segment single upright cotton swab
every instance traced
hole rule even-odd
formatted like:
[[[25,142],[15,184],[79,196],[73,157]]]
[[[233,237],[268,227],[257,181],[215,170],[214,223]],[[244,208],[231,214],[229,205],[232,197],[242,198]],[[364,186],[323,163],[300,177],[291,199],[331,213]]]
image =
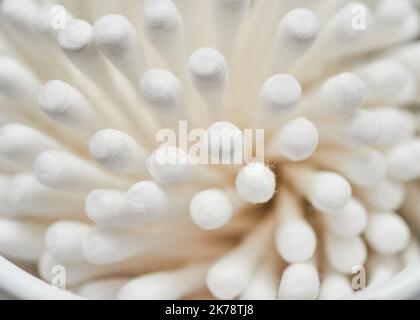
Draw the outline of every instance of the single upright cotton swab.
[[[303,216],[303,211],[301,206],[298,202],[297,197],[284,187],[279,192],[279,198],[275,209],[278,221],[278,225],[275,235],[275,242],[277,249],[281,256],[287,263],[295,263],[304,262],[311,259],[315,252],[317,241],[315,233],[313,229],[309,223],[307,223]]]
[[[186,74],[184,70],[185,64],[185,50],[183,26],[182,18],[173,2],[168,0],[145,0],[142,20],[143,24],[143,29],[149,40],[157,50],[167,64],[170,70],[175,73],[178,77],[182,77]]]
[[[50,118],[73,131],[72,133],[84,140],[98,130],[104,127],[106,123],[102,116],[97,112],[80,92],[70,85],[60,80],[51,80],[46,83],[39,92],[39,103],[43,112]]]
[[[120,15],[112,14],[103,17],[97,20],[93,27],[93,35],[94,39],[102,51],[111,62],[129,79],[134,86],[136,86],[141,76],[146,70],[147,65],[144,57],[142,48],[139,42],[137,33],[134,27],[126,17]]]
[[[113,176],[106,173],[97,168],[92,164],[76,156],[66,152],[49,150],[42,153],[36,158],[34,165],[34,171],[36,176],[41,183],[48,187],[63,190],[77,192],[86,192],[99,187],[117,187],[119,186],[123,188],[128,186],[128,182],[124,179]]]
[[[271,55],[268,60],[267,70],[266,73],[272,74],[285,71],[298,61],[309,49],[313,44],[318,35],[319,24],[316,16],[311,11],[304,8],[299,8],[290,11],[283,17],[277,29]]]
[[[82,244],[88,233],[91,228],[89,225],[79,222],[63,220],[50,225],[45,234],[45,246],[47,251],[56,258],[62,261],[84,261],[85,259],[82,253]]]
[[[258,162],[249,164],[241,170],[238,174],[236,178],[236,189],[240,197],[244,200],[251,203],[256,204],[268,202],[274,195],[276,186],[276,181],[274,173],[265,165],[261,163]]]
[[[269,146],[268,155],[274,158],[280,158],[284,157],[292,161],[301,161],[310,157],[315,151],[318,146],[319,140],[319,133],[317,127],[310,121],[304,118],[297,118],[287,123],[276,132],[272,138]]]
[[[207,130],[206,135],[207,133],[208,153],[212,164],[222,164],[228,166],[242,165],[244,158],[244,139],[242,131],[237,126],[230,122],[224,121],[220,121],[212,124]]]
[[[207,105],[214,119],[221,120],[225,117],[225,111],[227,99],[228,67],[226,60],[219,52],[212,48],[207,47],[196,50],[190,57],[188,66],[191,79],[195,87]]]
[[[360,202],[355,198],[351,198],[343,208],[339,210],[336,214],[332,215],[325,216],[325,220],[328,227],[331,231],[338,236],[343,237],[354,237],[358,236],[366,229],[368,218],[368,214],[366,209],[361,202]]]
[[[289,165],[283,172],[290,181],[295,187],[300,192],[305,196],[314,207],[327,214],[333,214],[345,206],[351,197],[352,191],[350,184],[341,176],[333,172],[325,171],[317,171],[309,167],[304,167],[293,165]]]
[[[129,135],[121,131],[113,129],[105,129],[96,132],[90,140],[89,145],[90,153],[93,159],[106,169],[112,172],[124,174],[128,174],[143,177],[147,176],[146,165],[147,153],[145,149],[135,141],[136,140]]]
[[[281,277],[278,293],[278,298],[281,300],[314,300],[318,297],[320,285],[319,275],[315,267],[312,262],[307,263],[299,263],[291,265],[285,269]]]
[[[350,237],[352,238],[338,236],[328,231],[324,240],[324,247],[326,259],[335,271],[345,274],[351,274],[354,267],[356,267],[364,264],[367,258],[367,248],[361,237]]]
[[[377,252],[385,254],[395,254],[400,252],[408,246],[410,238],[410,231],[405,221],[397,214],[393,212],[370,212],[367,228],[365,231],[365,237],[371,247]]]

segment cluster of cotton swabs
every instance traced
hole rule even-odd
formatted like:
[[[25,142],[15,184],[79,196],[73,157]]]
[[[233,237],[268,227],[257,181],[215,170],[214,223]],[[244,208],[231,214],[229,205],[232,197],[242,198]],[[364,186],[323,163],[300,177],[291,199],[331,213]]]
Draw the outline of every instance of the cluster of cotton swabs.
[[[347,1],[265,0],[216,0],[72,1],[0,0],[0,253],[15,265],[0,257],[0,287],[22,298],[46,297],[31,286],[24,288],[20,285],[31,278],[18,272],[15,264],[47,282],[54,282],[62,266],[67,290],[87,298],[150,299],[212,298],[226,299],[341,299],[354,295],[353,271],[362,266],[366,269],[368,287],[383,282],[408,265],[420,260],[420,249],[414,235],[420,230],[420,139],[415,135],[420,123],[416,107],[420,101],[420,42],[414,42],[420,31],[420,18],[412,0]],[[189,128],[222,129],[234,134],[245,129],[265,129],[265,160],[236,165],[195,164],[173,161],[162,163],[159,159],[163,154],[172,159],[189,158],[187,151],[176,145],[159,146],[156,136],[161,128],[177,129],[180,120],[187,121]],[[214,140],[207,140],[217,152],[235,153],[234,144]]]

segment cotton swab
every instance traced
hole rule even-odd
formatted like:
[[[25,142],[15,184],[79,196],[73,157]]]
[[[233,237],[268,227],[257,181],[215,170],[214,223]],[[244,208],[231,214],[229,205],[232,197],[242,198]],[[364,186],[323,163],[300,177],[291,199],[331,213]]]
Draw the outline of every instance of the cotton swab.
[[[127,300],[172,300],[182,298],[190,294],[201,290],[205,288],[205,276],[208,268],[208,264],[199,264],[182,267],[178,269],[147,274],[132,280],[123,286],[118,294],[118,299]]]
[[[375,186],[371,188],[362,188],[356,191],[357,195],[364,203],[371,208],[376,210],[387,211],[391,211],[396,210],[401,207],[404,202],[406,194],[405,188],[403,184],[399,182],[387,179],[385,179]]]
[[[260,248],[272,235],[270,221],[265,221],[254,229],[252,233],[247,236],[235,249],[229,252],[213,264],[210,268],[207,274],[207,286],[213,295],[219,299],[232,299],[240,295],[246,288],[250,284],[255,273],[258,265],[265,252]]]
[[[325,216],[326,223],[328,227],[332,232],[338,236],[343,237],[348,237],[352,238],[358,236],[366,229],[368,220],[368,216],[367,211],[363,204],[355,198],[352,197],[343,208],[339,210],[336,214],[332,215]]]
[[[181,82],[170,72],[162,69],[161,69],[153,69],[144,73],[141,78],[139,86],[141,94],[145,102],[151,106],[153,112],[159,115],[167,125],[171,125],[173,127],[176,121],[186,119],[186,112],[185,101]]]
[[[307,93],[299,106],[300,112],[306,112],[317,115],[338,114],[350,114],[358,110],[362,105],[364,101],[366,88],[363,82],[355,74],[348,72],[344,72],[328,78],[320,87]]]
[[[146,70],[147,64],[145,60],[142,48],[139,42],[137,33],[134,27],[127,18],[121,15],[112,14],[114,15],[107,15],[97,20],[93,27],[93,37],[95,41],[99,46],[101,50],[106,56],[130,81],[136,87],[141,76]]]
[[[99,114],[79,91],[70,85],[60,80],[51,80],[43,86],[39,93],[39,103],[43,112],[51,119],[64,126],[72,130],[72,134],[77,136],[84,140],[98,130],[104,127],[106,122],[100,114]]]
[[[344,299],[349,297],[353,294],[353,290],[350,282],[347,277],[333,272],[329,272],[322,280],[320,289],[319,298],[321,300],[337,300]]]
[[[319,140],[319,133],[317,127],[310,121],[304,118],[297,118],[287,123],[275,133],[270,143],[268,152],[271,157],[279,158],[284,157],[292,161],[302,161],[310,157],[315,151],[318,146]]]
[[[303,216],[303,210],[295,195],[285,188],[282,188],[279,192],[279,198],[275,210],[278,218],[278,225],[275,234],[275,242],[277,250],[283,259],[289,263],[298,263],[310,260],[314,254],[317,245],[317,241],[315,233],[311,225],[306,222]]]
[[[244,158],[244,138],[241,130],[233,123],[225,121],[220,121],[212,124],[207,130],[207,139],[209,154],[211,158],[211,163],[229,165],[241,165]]]
[[[90,282],[83,284],[77,291],[78,294],[83,297],[88,299],[99,300],[109,300],[116,299],[118,293],[121,289],[129,280],[129,278],[109,278],[111,279],[98,280],[94,280]]]
[[[277,125],[281,116],[290,112],[297,106],[301,98],[302,90],[300,85],[292,76],[285,74],[278,74],[266,80],[259,93],[259,100],[260,108],[257,114],[257,124],[262,125],[266,128],[271,129]]]
[[[366,102],[369,104],[404,103],[411,100],[415,92],[415,86],[413,77],[407,69],[403,65],[392,59],[383,59],[379,60],[375,60],[365,65],[354,70],[355,74],[360,77],[365,84],[367,89]]]
[[[272,74],[272,73],[283,72],[298,62],[311,47],[317,38],[319,29],[319,23],[315,14],[309,10],[302,8],[298,8],[288,12],[282,19],[277,28],[271,55],[269,59],[269,65],[267,71]]]
[[[355,148],[336,151],[338,150],[326,150],[321,154],[313,156],[315,161],[322,165],[326,165],[328,158],[328,166],[340,173],[356,186],[367,187],[373,187],[382,181],[386,175],[386,161],[383,155],[374,149],[369,148]]]
[[[267,255],[266,259],[261,263],[252,280],[249,285],[241,295],[240,298],[242,300],[277,300],[278,282],[278,261]]]
[[[89,193],[86,199],[85,207],[85,211],[88,217],[98,225],[115,226],[132,226],[137,224],[141,224],[145,221],[136,215],[136,213],[129,209],[126,203],[126,193],[125,191],[110,189],[98,189]]]
[[[20,174],[12,177],[9,186],[9,199],[16,209],[16,215],[31,216],[41,218],[59,218],[70,217],[75,218],[83,216],[83,198],[77,195],[73,195],[48,188],[41,184],[39,182],[33,174]]]
[[[345,206],[351,197],[352,191],[350,184],[341,176],[333,172],[325,171],[317,171],[309,167],[296,166],[288,165],[286,170],[283,171],[295,188],[305,196],[314,207],[327,214],[333,214]]]
[[[319,294],[320,282],[318,273],[315,267],[310,263],[300,263],[296,264],[293,264],[285,269],[282,275],[278,292],[278,298],[281,300],[313,300],[317,298]]]
[[[274,173],[265,165],[256,161],[255,163],[251,163],[244,167],[238,174],[236,178],[236,189],[240,197],[244,200],[251,203],[256,204],[268,202],[273,196],[275,192],[276,185],[276,181]]]
[[[347,274],[351,274],[354,267],[356,267],[364,264],[367,258],[367,248],[364,242],[361,237],[346,238],[335,235],[331,232],[327,232],[325,239],[324,247],[326,259],[334,270],[340,273]]]
[[[41,255],[43,248],[43,239],[45,231],[45,226],[30,222],[18,221],[0,218],[0,249],[3,255],[16,259],[36,263]]]
[[[412,115],[408,112],[402,109],[398,109],[390,107],[381,108],[372,110],[378,121],[381,127],[381,133],[377,142],[376,143],[377,145],[386,147],[396,145],[404,141],[412,138],[415,134],[415,120]]]
[[[71,261],[75,262],[80,261],[84,261],[85,259],[82,252],[82,245],[84,240],[87,236],[91,226],[79,222],[62,220],[53,224],[47,229],[45,236],[45,248],[53,256],[61,261]]]
[[[348,117],[320,120],[316,121],[316,124],[319,129],[321,140],[339,145],[348,146],[354,146],[373,145],[379,141],[383,128],[381,125],[380,119],[373,112],[366,110],[360,110]]]
[[[0,128],[0,155],[12,161],[26,169],[32,167],[33,162],[37,155],[43,151],[50,149],[58,149],[62,147],[52,138],[37,129],[17,123],[11,123]]]
[[[34,171],[37,178],[42,184],[48,187],[64,191],[82,192],[87,192],[93,189],[103,187],[117,187],[119,186],[123,188],[127,187],[129,183],[124,179],[112,176],[102,171],[87,161],[69,153],[61,151],[48,150],[41,153],[36,159],[34,165]]]
[[[121,131],[113,129],[104,129],[96,132],[90,140],[89,145],[90,154],[94,160],[104,168],[112,172],[123,174],[135,175],[142,177],[147,177],[147,172],[146,167],[147,151],[140,145],[129,135]]]
[[[386,254],[395,254],[400,252],[408,246],[410,238],[410,231],[405,221],[397,214],[393,212],[370,212],[367,228],[365,231],[365,236],[369,244],[376,252]]]
[[[143,30],[149,40],[157,50],[159,54],[167,64],[170,70],[178,76],[182,77],[185,73],[183,69],[185,65],[184,37],[183,28],[183,21],[175,5],[170,0],[145,0],[142,21]]]
[[[193,52],[189,59],[188,68],[191,80],[197,90],[207,105],[214,119],[221,120],[225,118],[225,111],[227,100],[227,87],[229,72],[226,60],[219,52],[212,48],[208,47],[204,48],[201,48]]]
[[[369,275],[368,280],[368,286],[373,286],[384,282],[390,279],[394,275],[401,269],[401,263],[400,259],[396,256],[388,255],[380,255],[376,254],[368,260],[367,269]]]
[[[198,193],[192,199],[190,205],[190,214],[194,223],[205,230],[210,230],[220,228],[226,225],[231,219],[234,214],[237,207],[235,204],[235,195],[233,190],[228,191],[217,189],[209,189]]]
[[[420,164],[418,160],[420,153],[420,141],[416,139],[412,139],[400,144],[389,150],[386,156],[387,162],[388,173],[389,177],[398,181],[405,182],[414,180],[420,176]]]

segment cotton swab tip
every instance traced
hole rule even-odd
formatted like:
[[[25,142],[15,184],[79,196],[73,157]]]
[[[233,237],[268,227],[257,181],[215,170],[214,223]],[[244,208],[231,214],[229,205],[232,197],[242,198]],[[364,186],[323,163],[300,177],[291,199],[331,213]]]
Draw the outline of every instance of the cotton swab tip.
[[[76,19],[69,22],[64,30],[61,30],[58,35],[58,42],[60,46],[65,50],[72,51],[78,51],[84,48],[91,43],[92,39],[92,26],[87,22],[83,20]]]
[[[317,298],[319,293],[320,283],[318,273],[316,269],[312,265],[304,263],[300,263],[298,264],[293,264],[284,270],[280,283],[278,295],[279,299],[284,300],[313,300]]]
[[[68,84],[60,80],[51,80],[46,83],[42,88],[39,93],[39,101],[41,108],[45,113],[49,115],[58,116],[64,113],[67,109],[71,103],[72,95],[71,89]]]
[[[236,188],[241,198],[248,202],[256,204],[268,202],[273,196],[275,192],[276,185],[275,176],[273,172],[267,167],[261,163],[251,163],[242,169],[237,176],[236,181]]]
[[[300,84],[291,76],[286,74],[280,74],[273,76],[266,81],[261,89],[260,94],[260,103],[263,108],[272,113],[284,113],[290,111],[296,107],[301,97],[302,91]]]
[[[123,16],[115,14],[107,15],[102,17],[96,21],[93,27],[93,34],[95,41],[101,45],[111,45],[116,46],[125,44],[128,40],[131,35],[131,26],[128,20]]]
[[[208,230],[216,229],[226,225],[231,218],[233,214],[232,206],[227,196],[222,190],[216,189],[209,189],[201,192],[194,196],[190,204],[190,214],[194,223],[203,229]]]

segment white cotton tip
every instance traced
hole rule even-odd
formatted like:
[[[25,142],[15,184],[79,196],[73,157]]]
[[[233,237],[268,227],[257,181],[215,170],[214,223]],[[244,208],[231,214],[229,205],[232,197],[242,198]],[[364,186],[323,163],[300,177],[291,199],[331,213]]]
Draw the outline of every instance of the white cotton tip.
[[[124,261],[142,252],[143,247],[146,247],[148,242],[144,241],[140,235],[129,229],[124,228],[101,226],[97,226],[89,231],[83,242],[82,247],[83,255],[88,262],[97,265],[105,265]]]
[[[67,26],[68,22],[73,19],[70,13],[64,7],[53,4],[46,4],[38,10],[34,18],[33,26],[37,32],[44,36],[48,40],[55,44],[57,41],[57,35],[59,31],[59,27],[63,27]],[[60,19],[57,19],[57,15],[60,15]]]
[[[372,111],[376,116],[378,120],[381,127],[381,132],[377,144],[381,146],[392,146],[409,139],[413,137],[415,133],[416,129],[415,120],[413,116],[408,112],[404,110],[398,109],[394,107],[388,107],[386,108],[376,109]]]
[[[66,112],[70,106],[72,98],[72,91],[70,86],[64,82],[60,80],[51,80],[46,83],[41,90],[39,94],[39,103],[43,111],[48,115],[53,117],[57,117],[61,116],[66,113]]]
[[[207,140],[212,160],[222,164],[241,164],[243,160],[243,135],[240,129],[232,123],[224,121],[213,123],[207,130]]]
[[[60,151],[48,150],[39,154],[34,163],[34,171],[35,175],[40,182],[47,187],[64,191],[85,192],[100,187],[116,186],[121,187],[125,186],[126,182],[114,177],[107,175],[88,162],[69,153]]]
[[[380,121],[375,113],[365,110],[359,110],[351,119],[347,125],[348,126],[345,131],[348,140],[359,145],[370,145],[376,143],[379,139],[382,133],[382,127]]]
[[[81,296],[88,299],[97,300],[115,300],[118,293],[121,289],[129,280],[129,278],[112,278],[108,279],[102,279],[89,282],[84,284],[78,289],[77,293]]]
[[[273,196],[275,192],[276,184],[275,175],[268,167],[261,163],[251,163],[242,169],[237,176],[236,181],[236,187],[237,191],[242,199],[248,202],[255,204],[264,203],[269,201]]]
[[[347,274],[351,274],[354,267],[359,266],[364,264],[367,258],[367,248],[362,238],[358,237],[353,237],[349,238],[337,236],[330,232],[328,232],[325,239],[325,243],[324,247],[325,253],[326,258],[331,267],[336,271],[340,273]]]
[[[0,219],[0,249],[1,255],[14,259],[27,262],[36,263],[41,255],[44,246],[43,239],[44,239],[45,227],[41,225],[29,222],[23,222],[1,218]]]
[[[110,14],[112,15],[107,15],[100,18],[96,21],[93,27],[93,35],[95,40],[98,44],[102,46],[120,48],[127,44],[132,34],[132,27],[130,23],[126,17],[120,15],[114,14]]]
[[[377,252],[385,254],[396,254],[404,250],[408,246],[410,239],[410,231],[405,221],[397,214],[393,212],[371,212],[369,215],[368,225],[365,231],[365,236],[370,246]]]
[[[149,220],[156,220],[165,215],[168,209],[168,201],[166,192],[156,183],[152,181],[143,181],[136,184],[130,188],[127,194],[126,201],[128,208],[134,212],[139,216],[146,221]]]
[[[126,203],[126,192],[118,190],[108,189],[98,189],[89,193],[86,199],[85,206],[85,213],[96,225],[121,226],[132,226],[144,222],[136,214],[136,213],[129,209]]]
[[[317,17],[310,11],[303,8],[300,8],[289,11],[280,23],[278,32],[282,38],[282,41],[286,41],[287,45],[295,50],[303,50],[311,46],[317,37],[319,29],[319,23]]]
[[[279,74],[274,76],[273,76],[266,80],[260,91],[260,102],[261,106],[266,110],[262,111],[276,114],[277,113],[284,113],[289,112],[295,108],[299,102],[301,97],[302,91],[300,84],[291,76],[286,74]]]
[[[193,222],[201,228],[207,230],[217,229],[227,224],[233,216],[233,209],[228,197],[223,190],[215,189],[209,189],[196,194],[193,198],[190,204],[190,214]]]
[[[358,193],[359,196],[370,208],[381,211],[393,211],[399,209],[402,205],[405,198],[406,192],[404,184],[399,182],[385,179],[375,186],[371,188],[365,188],[361,189]]]
[[[147,161],[147,167],[148,171],[155,181],[160,184],[167,185],[179,183],[185,181],[189,178],[191,171],[191,167],[188,154],[180,148],[163,146],[159,148],[151,155]]]
[[[412,1],[404,0],[397,1],[389,0],[385,0],[380,3],[375,13],[377,19],[393,28],[403,22],[407,17],[414,10]]]
[[[420,140],[410,140],[406,142],[398,145],[389,151],[387,155],[387,164],[389,177],[398,181],[404,182],[408,182],[414,180],[420,176]]]
[[[363,67],[355,73],[365,82],[367,89],[367,94],[366,98],[368,102],[381,102],[385,103],[394,102],[398,102],[402,99],[405,100],[409,98],[404,96],[407,95],[407,88],[411,85],[410,82],[412,78],[407,69],[401,64],[393,60],[386,59],[375,61]]]
[[[205,47],[194,51],[189,60],[189,64],[188,64],[190,76],[194,84],[199,91],[216,90],[221,90],[226,86],[228,78],[228,68],[227,63],[223,55],[213,48]]]
[[[365,85],[354,73],[345,72],[330,78],[323,84],[322,91],[322,99],[329,111],[336,113],[350,113],[360,108],[364,102],[365,92]]]
[[[142,176],[146,175],[146,168],[145,164],[146,160],[146,151],[129,135],[116,129],[107,129],[96,132],[95,134],[91,139],[89,145],[90,153],[93,159],[103,167],[112,172]]]
[[[321,285],[319,297],[320,300],[338,300],[345,299],[349,297],[353,294],[353,291],[350,280],[346,277],[339,274],[331,273],[326,275],[324,279],[322,280]]]
[[[313,265],[304,263],[300,263],[296,264],[293,264],[286,268],[283,273],[281,278],[280,285],[278,293],[278,298],[281,300],[314,300],[318,297],[320,285],[319,275],[316,269]]]
[[[292,161],[302,161],[310,157],[315,151],[319,142],[319,132],[315,125],[310,121],[304,118],[299,118],[289,122],[280,129],[273,139],[273,146],[274,150],[278,150],[280,154]]]
[[[14,1],[12,0],[5,0],[0,3],[1,7],[1,11],[4,18],[10,23],[17,27],[21,27],[29,29],[31,28],[34,17],[36,13],[39,9],[37,4],[35,1],[29,0]]]
[[[351,198],[343,208],[333,215],[326,216],[326,221],[331,231],[337,235],[343,237],[355,237],[361,234],[365,230],[367,225],[368,217],[366,209],[357,199]]]
[[[92,27],[87,21],[76,19],[69,22],[64,30],[61,30],[58,35],[58,42],[61,48],[67,51],[77,51],[81,50],[91,43],[93,34]]]
[[[139,86],[141,94],[144,100],[152,106],[156,108],[158,112],[168,113],[182,106],[183,102],[183,90],[180,82],[171,72],[161,69],[153,69],[144,73],[141,78]]]
[[[308,261],[314,254],[317,245],[317,241],[315,233],[311,226],[303,220],[299,219],[291,219],[280,224],[276,232],[275,239],[275,243],[278,251],[282,258],[289,263],[298,263]]]
[[[175,5],[172,1],[166,0],[147,0],[144,2],[143,19],[143,26],[150,36],[158,40],[168,37],[168,35],[182,27],[182,20],[177,9]]]
[[[332,172],[318,172],[309,183],[308,190],[308,197],[313,206],[325,213],[334,213],[343,208],[350,199],[352,192],[350,184],[341,176]]]
[[[83,223],[72,221],[59,221],[49,226],[45,236],[45,246],[47,251],[57,259],[61,261],[83,261],[84,257],[82,253],[82,244],[88,233],[91,228],[89,225]]]
[[[0,128],[0,155],[18,164],[21,164],[27,166],[32,166],[33,161],[39,153],[48,149],[57,149],[59,146],[54,140],[36,129],[17,123],[11,123],[13,124],[8,124]]]

